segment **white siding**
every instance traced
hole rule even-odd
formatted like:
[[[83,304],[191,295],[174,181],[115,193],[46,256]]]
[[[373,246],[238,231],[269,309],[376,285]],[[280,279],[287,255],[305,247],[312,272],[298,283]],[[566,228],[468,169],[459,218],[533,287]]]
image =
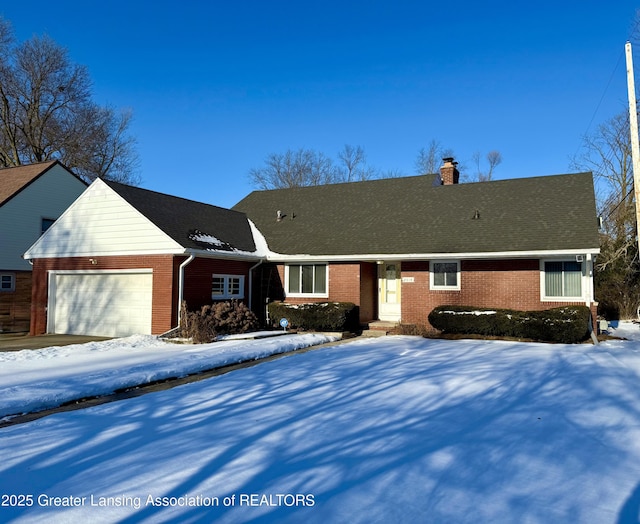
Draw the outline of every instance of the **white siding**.
[[[86,191],[30,249],[26,255],[30,258],[41,258],[85,256],[174,253],[182,252],[183,248],[129,204],[106,184],[98,178]]]
[[[31,270],[30,264],[22,258],[23,253],[41,236],[42,218],[57,219],[87,187],[82,182],[59,165],[55,165],[45,173],[0,207],[0,269],[7,270]]]

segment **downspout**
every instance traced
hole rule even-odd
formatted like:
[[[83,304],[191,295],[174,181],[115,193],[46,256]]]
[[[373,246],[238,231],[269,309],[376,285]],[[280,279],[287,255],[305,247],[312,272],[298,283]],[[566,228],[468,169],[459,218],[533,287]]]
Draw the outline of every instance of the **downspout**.
[[[593,255],[590,253],[586,253],[586,271],[588,279],[588,286],[587,290],[586,303],[587,307],[591,307],[591,303],[595,301],[594,278],[594,270]]]
[[[191,263],[195,259],[195,255],[191,254],[187,259],[180,264],[179,269],[179,280],[177,310],[177,325],[175,329],[180,328],[180,319],[181,317],[180,312],[183,299],[184,289],[184,271],[187,265]]]
[[[253,289],[253,271],[265,261],[261,259],[254,265],[249,269],[249,287],[248,308],[252,311],[253,311],[252,307]]]
[[[593,317],[591,313],[591,307],[595,300],[594,275],[594,263],[592,253],[586,253],[586,271],[588,279],[588,284],[586,300],[586,305],[589,309],[589,325],[592,341],[594,345],[598,345],[597,332],[597,325],[594,325],[593,321]]]

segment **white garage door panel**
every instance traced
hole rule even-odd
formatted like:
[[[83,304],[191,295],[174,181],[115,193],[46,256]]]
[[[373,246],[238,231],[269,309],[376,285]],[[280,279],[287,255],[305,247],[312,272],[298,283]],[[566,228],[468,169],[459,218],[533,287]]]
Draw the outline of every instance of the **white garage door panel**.
[[[62,274],[51,275],[55,281],[49,309],[53,314],[51,331],[55,333],[121,337],[136,334],[151,334],[152,273],[107,273],[96,272],[94,273]]]

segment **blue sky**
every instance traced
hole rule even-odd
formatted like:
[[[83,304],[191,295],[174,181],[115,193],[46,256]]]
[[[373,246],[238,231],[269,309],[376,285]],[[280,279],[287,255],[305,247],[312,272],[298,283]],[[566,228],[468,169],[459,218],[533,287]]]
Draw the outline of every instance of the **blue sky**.
[[[371,1],[219,1],[59,0],[0,3],[0,14],[10,21],[19,40],[46,33],[68,50],[73,61],[87,66],[94,84],[95,101],[134,110],[132,133],[138,140],[143,187],[230,208],[253,189],[248,177],[249,169],[262,166],[267,155],[307,147],[334,157],[345,143],[364,147],[371,167],[412,175],[418,150],[434,139],[454,151],[457,160],[471,168],[473,152],[501,151],[503,158],[494,178],[514,178],[570,172],[570,158],[580,151],[581,137],[627,107],[624,46],[633,28],[637,4],[629,0],[511,2]]]

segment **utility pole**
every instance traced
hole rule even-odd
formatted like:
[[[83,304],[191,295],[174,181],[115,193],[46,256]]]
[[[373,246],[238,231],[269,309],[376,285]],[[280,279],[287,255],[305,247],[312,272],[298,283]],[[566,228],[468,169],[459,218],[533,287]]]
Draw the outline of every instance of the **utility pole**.
[[[636,225],[637,239],[640,249],[640,144],[638,134],[638,125],[634,76],[631,42],[627,42],[625,46],[627,74],[630,126],[630,134],[632,150],[632,159],[634,183],[634,192],[636,215]]]

